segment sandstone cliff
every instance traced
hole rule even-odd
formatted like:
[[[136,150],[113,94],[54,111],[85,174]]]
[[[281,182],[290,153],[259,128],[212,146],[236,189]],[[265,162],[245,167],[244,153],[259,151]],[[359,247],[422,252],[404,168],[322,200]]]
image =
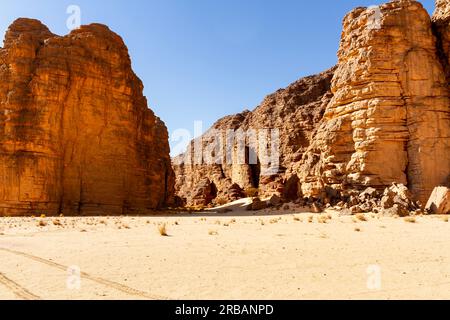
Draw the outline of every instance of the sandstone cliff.
[[[297,176],[287,169],[294,163],[300,161],[304,152],[310,144],[314,132],[331,97],[330,86],[334,68],[321,74],[300,79],[286,88],[268,96],[253,112],[248,111],[221,119],[207,132],[199,139],[205,148],[215,142],[213,131],[223,136],[227,130],[240,131],[248,133],[252,130],[256,130],[256,135],[264,129],[278,129],[280,138],[279,146],[280,160],[279,167],[274,173],[264,174],[264,163],[259,159],[254,163],[250,163],[249,154],[253,152],[259,154],[259,150],[251,150],[254,144],[247,135],[245,143],[247,160],[243,162],[237,162],[234,155],[230,164],[225,157],[220,158],[217,164],[196,163],[192,161],[183,162],[188,156],[195,161],[194,149],[195,142],[192,143],[187,153],[176,158],[174,167],[176,175],[176,191],[179,196],[186,199],[188,205],[208,205],[212,200],[227,201],[242,197],[247,189],[258,188],[262,195],[282,194],[289,198],[297,198],[298,189]],[[230,143],[235,147],[237,140]]]
[[[433,22],[438,41],[438,48],[442,63],[446,70],[447,76],[447,80],[450,84],[450,2],[447,0],[436,0],[436,9],[433,16]]]
[[[381,18],[376,28],[369,23],[374,11],[366,8],[359,8],[346,15],[339,53],[339,63],[332,84],[333,98],[327,108],[320,128],[311,147],[305,155],[304,164],[298,171],[301,178],[303,192],[310,196],[318,196],[326,187],[340,191],[347,189],[363,189],[370,186],[383,190],[394,182],[407,185],[415,198],[425,204],[435,186],[448,183],[450,168],[450,108],[448,87],[443,67],[439,59],[437,41],[433,34],[429,15],[419,2],[406,0],[391,2],[380,7]]]
[[[267,98],[264,103],[253,112],[248,112],[220,120],[213,128],[241,129],[280,128],[280,171],[274,175],[262,176],[260,166],[242,165],[215,166],[191,165],[176,166],[177,192],[191,204],[206,204],[225,193],[225,198],[229,199],[228,189],[235,197],[248,186],[258,187],[263,195],[277,194],[289,198],[312,198],[324,203],[344,201],[371,186],[374,194],[388,193],[393,183],[407,185],[414,200],[419,200],[424,206],[435,186],[449,185],[450,165],[450,102],[449,97],[450,17],[448,0],[438,0],[433,20],[419,2],[410,0],[396,0],[375,8],[356,8],[344,18],[337,68],[317,76],[306,78]],[[208,144],[211,140],[207,132],[202,143]]]
[[[0,215],[49,214],[117,214],[138,213],[163,206],[172,199],[174,178],[170,162],[167,130],[164,124],[148,109],[141,82],[133,72],[127,49],[121,38],[103,25],[93,24],[73,31],[67,36],[56,36],[37,20],[19,19],[10,26],[5,36],[4,47],[0,49]]]

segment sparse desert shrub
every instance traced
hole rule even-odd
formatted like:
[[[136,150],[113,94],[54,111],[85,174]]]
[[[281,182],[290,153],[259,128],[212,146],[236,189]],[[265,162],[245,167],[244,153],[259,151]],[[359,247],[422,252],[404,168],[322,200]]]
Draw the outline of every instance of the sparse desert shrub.
[[[358,228],[353,229],[357,232],[361,232],[361,230],[362,229]]]
[[[47,226],[47,222],[44,220],[40,220],[37,225],[37,226],[42,227],[43,227]]]
[[[412,223],[416,223],[416,218],[411,216],[412,217],[405,217],[404,220],[405,222]]]
[[[319,216],[317,220],[318,220],[318,223],[325,224],[326,224],[328,220],[326,216]]]
[[[313,223],[314,219],[314,215],[313,217],[312,215],[308,217],[308,223]]]
[[[368,221],[367,217],[363,214],[361,213],[359,214],[358,214],[354,217],[358,220],[364,222]]]
[[[294,217],[293,219],[295,220],[293,221],[302,222],[302,219],[298,217]]]
[[[447,216],[443,216],[442,219],[444,222],[449,222],[449,217]]]
[[[158,225],[158,231],[161,236],[167,237],[168,235],[166,225],[165,223]]]
[[[211,236],[217,236],[218,234],[218,232],[213,230],[211,230],[207,233]]]
[[[53,222],[53,225],[57,226],[61,226],[62,224],[59,219],[55,219],[51,222]]]
[[[257,188],[249,188],[244,191],[244,192],[246,196],[246,197],[250,198],[254,198],[258,196],[259,194],[259,189]]]
[[[45,214],[41,214],[40,217],[42,219],[46,218],[46,215]]]

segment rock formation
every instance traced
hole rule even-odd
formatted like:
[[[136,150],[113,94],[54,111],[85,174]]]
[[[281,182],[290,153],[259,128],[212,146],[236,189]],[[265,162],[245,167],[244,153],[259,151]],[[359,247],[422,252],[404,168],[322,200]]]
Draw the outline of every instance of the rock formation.
[[[247,111],[239,114],[226,117],[216,122],[210,130],[197,140],[192,142],[188,152],[174,159],[174,167],[176,175],[176,190],[178,195],[186,200],[188,206],[207,205],[216,200],[220,202],[235,200],[244,196],[246,191],[253,189],[259,189],[260,195],[283,195],[288,198],[297,198],[298,190],[298,180],[296,174],[287,169],[293,164],[301,160],[303,154],[310,144],[325,109],[331,97],[330,86],[334,68],[318,75],[300,79],[286,88],[268,96],[253,112]],[[236,133],[241,131],[246,136],[245,143],[245,161],[241,162],[236,161],[236,154],[229,156],[231,163],[223,154],[218,163],[210,164],[195,161],[199,156],[198,152],[194,155],[194,146],[200,142],[203,147],[203,154],[207,153],[206,149],[214,143],[217,132],[221,136],[227,145],[234,148],[239,139],[232,141],[226,139],[225,134],[229,130]],[[273,129],[278,129],[280,138],[279,147],[280,158],[278,168],[273,172],[266,174],[264,168],[265,163],[260,159],[252,163],[249,160],[250,154],[260,155],[257,144],[250,136],[253,129],[258,138],[260,133],[269,138]],[[269,128],[272,131],[262,131]]]
[[[133,72],[127,49],[121,38],[105,26],[98,24],[83,26],[66,36],[56,36],[37,20],[19,19],[8,28],[0,56],[0,215],[59,214],[136,214],[166,205],[173,197],[174,177],[170,162],[167,130],[164,124],[148,107],[141,82]]]
[[[434,187],[446,183],[450,172],[450,113],[449,93],[444,70],[439,58],[436,38],[433,34],[429,15],[419,2],[406,0],[391,2],[379,7],[381,15],[377,26],[370,23],[374,13],[372,9],[358,8],[344,18],[344,29],[338,55],[339,63],[332,84],[333,98],[327,108],[320,128],[311,147],[305,155],[305,163],[299,170],[303,191],[306,195],[317,196],[327,187],[340,191],[351,188],[362,190],[370,185],[381,190],[396,182],[407,185],[415,198],[425,204]]]
[[[358,200],[357,194],[372,187],[379,196],[390,194],[390,188],[399,185],[407,186],[413,200],[425,205],[435,186],[449,185],[450,165],[450,100],[449,81],[450,49],[449,4],[447,0],[438,0],[436,12],[432,22],[429,15],[419,2],[411,0],[396,0],[377,7],[355,9],[345,17],[337,68],[319,75],[300,80],[288,88],[268,97],[263,104],[254,111],[225,118],[216,123],[214,128],[249,129],[280,128],[280,171],[276,174],[264,176],[260,174],[261,169],[246,165],[213,166],[185,164],[175,168],[177,179],[177,193],[191,204],[194,197],[204,203],[201,191],[192,193],[204,178],[216,188],[218,197],[236,183],[242,189],[257,187],[262,195],[278,194],[286,198],[311,198],[325,203]],[[202,142],[208,144],[211,140],[207,132]],[[410,208],[415,208],[417,204],[407,203]],[[381,199],[372,202],[379,204]]]
[[[438,41],[438,45],[441,61],[446,70],[447,80],[450,84],[450,2],[447,0],[436,0],[436,9],[432,18],[434,27],[437,37]]]

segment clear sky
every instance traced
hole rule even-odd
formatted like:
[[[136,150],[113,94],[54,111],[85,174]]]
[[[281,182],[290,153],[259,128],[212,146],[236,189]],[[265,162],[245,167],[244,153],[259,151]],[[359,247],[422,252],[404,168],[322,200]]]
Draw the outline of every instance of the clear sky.
[[[193,131],[194,121],[203,120],[205,130],[220,117],[247,109],[253,110],[267,95],[289,84],[303,76],[320,72],[334,65],[341,32],[341,22],[345,14],[355,7],[375,5],[388,1],[370,0],[149,0],[111,0],[107,1],[89,0],[15,0],[2,2],[0,13],[0,31],[3,35],[8,25],[18,17],[38,18],[54,32],[61,35],[66,34],[67,7],[73,4],[81,7],[81,24],[96,22],[103,23],[122,36],[129,48],[134,70],[144,83],[149,105],[166,123],[171,133],[180,127]],[[434,0],[421,1],[431,13],[434,9]]]

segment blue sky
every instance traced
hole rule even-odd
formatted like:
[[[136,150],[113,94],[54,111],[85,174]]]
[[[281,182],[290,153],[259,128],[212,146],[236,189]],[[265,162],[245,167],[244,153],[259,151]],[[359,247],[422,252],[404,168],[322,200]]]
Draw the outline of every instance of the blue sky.
[[[55,0],[16,0],[2,2],[0,14],[0,33],[4,34],[8,25],[18,17],[38,18],[55,33],[62,35],[68,33],[66,8],[72,4],[80,6],[82,24],[97,22],[106,24],[123,37],[129,49],[135,71],[143,81],[150,107],[165,121],[171,133],[179,127],[193,131],[194,121],[203,120],[205,130],[220,117],[247,109],[253,110],[266,95],[293,82],[303,76],[320,72],[334,65],[341,32],[342,17],[354,7],[378,4],[388,1],[366,0],[196,0],[112,0],[108,1],[78,0],[67,1]],[[434,9],[434,0],[421,1],[430,12]]]

